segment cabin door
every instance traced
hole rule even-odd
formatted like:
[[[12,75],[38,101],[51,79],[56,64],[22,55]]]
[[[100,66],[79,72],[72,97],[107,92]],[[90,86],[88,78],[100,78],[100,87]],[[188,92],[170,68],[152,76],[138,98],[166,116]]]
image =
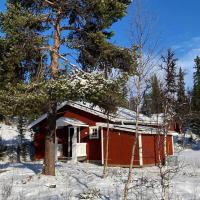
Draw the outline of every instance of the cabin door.
[[[79,143],[79,127],[75,127],[71,126],[68,129],[68,157],[74,159],[76,159],[76,145],[78,141]]]

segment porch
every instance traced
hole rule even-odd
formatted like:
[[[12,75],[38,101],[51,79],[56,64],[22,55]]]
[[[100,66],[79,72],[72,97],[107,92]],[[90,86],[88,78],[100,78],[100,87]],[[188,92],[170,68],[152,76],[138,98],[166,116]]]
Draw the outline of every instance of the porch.
[[[81,143],[81,128],[84,127],[88,127],[88,125],[78,120],[70,118],[65,117],[61,117],[56,121],[57,128],[55,140],[55,152],[56,160],[66,161],[68,160],[72,160],[73,162],[82,161],[86,160],[87,156],[87,150],[86,152],[87,143]]]

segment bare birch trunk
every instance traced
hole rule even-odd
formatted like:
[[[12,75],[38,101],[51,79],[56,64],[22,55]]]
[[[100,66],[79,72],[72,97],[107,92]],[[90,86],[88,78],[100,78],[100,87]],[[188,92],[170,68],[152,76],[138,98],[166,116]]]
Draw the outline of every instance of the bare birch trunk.
[[[108,173],[108,161],[109,147],[109,114],[107,114],[107,125],[106,140],[107,138],[106,143],[106,152],[104,164],[103,174],[103,178],[107,177]]]
[[[164,143],[163,141],[164,145],[163,143],[164,149],[164,165],[166,165],[166,164],[167,160],[166,162],[167,154],[167,140],[168,128],[167,117],[167,113],[168,107],[166,104],[164,111]]]
[[[138,144],[139,130],[139,105],[140,99],[139,101],[140,97],[140,78],[138,79],[137,90],[138,90],[137,92],[138,94],[137,99],[137,103],[136,120],[136,125],[135,140],[132,147],[132,151],[130,163],[128,177],[127,181],[125,185],[123,197],[123,200],[127,200],[128,194],[128,188],[130,183],[132,179],[133,173],[132,171],[134,163],[135,156],[135,152],[137,144]]]
[[[44,164],[43,173],[46,175],[50,175],[55,176],[55,145],[56,125],[57,107],[57,103],[53,96],[50,93],[48,116],[47,115],[48,121],[48,132],[45,138],[45,153]],[[58,74],[59,58],[60,38],[60,20],[58,15],[57,19],[54,25],[54,43],[53,48],[50,55],[51,57],[51,62],[50,67],[52,78],[53,80]]]

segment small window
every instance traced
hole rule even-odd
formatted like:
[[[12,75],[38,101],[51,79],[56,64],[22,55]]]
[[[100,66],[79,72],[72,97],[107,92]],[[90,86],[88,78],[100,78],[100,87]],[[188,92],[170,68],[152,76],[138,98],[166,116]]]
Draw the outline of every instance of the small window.
[[[89,130],[89,138],[92,139],[98,139],[99,137],[99,127],[95,126],[94,127],[90,127]]]

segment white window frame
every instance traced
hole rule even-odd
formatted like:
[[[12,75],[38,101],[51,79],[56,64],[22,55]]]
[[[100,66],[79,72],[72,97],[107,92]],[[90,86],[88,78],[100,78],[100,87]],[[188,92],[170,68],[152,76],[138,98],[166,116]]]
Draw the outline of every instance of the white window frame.
[[[90,127],[89,128],[89,139],[99,139],[99,129],[100,131],[99,126],[92,126]],[[97,135],[92,135],[93,131],[93,129],[97,129]]]

